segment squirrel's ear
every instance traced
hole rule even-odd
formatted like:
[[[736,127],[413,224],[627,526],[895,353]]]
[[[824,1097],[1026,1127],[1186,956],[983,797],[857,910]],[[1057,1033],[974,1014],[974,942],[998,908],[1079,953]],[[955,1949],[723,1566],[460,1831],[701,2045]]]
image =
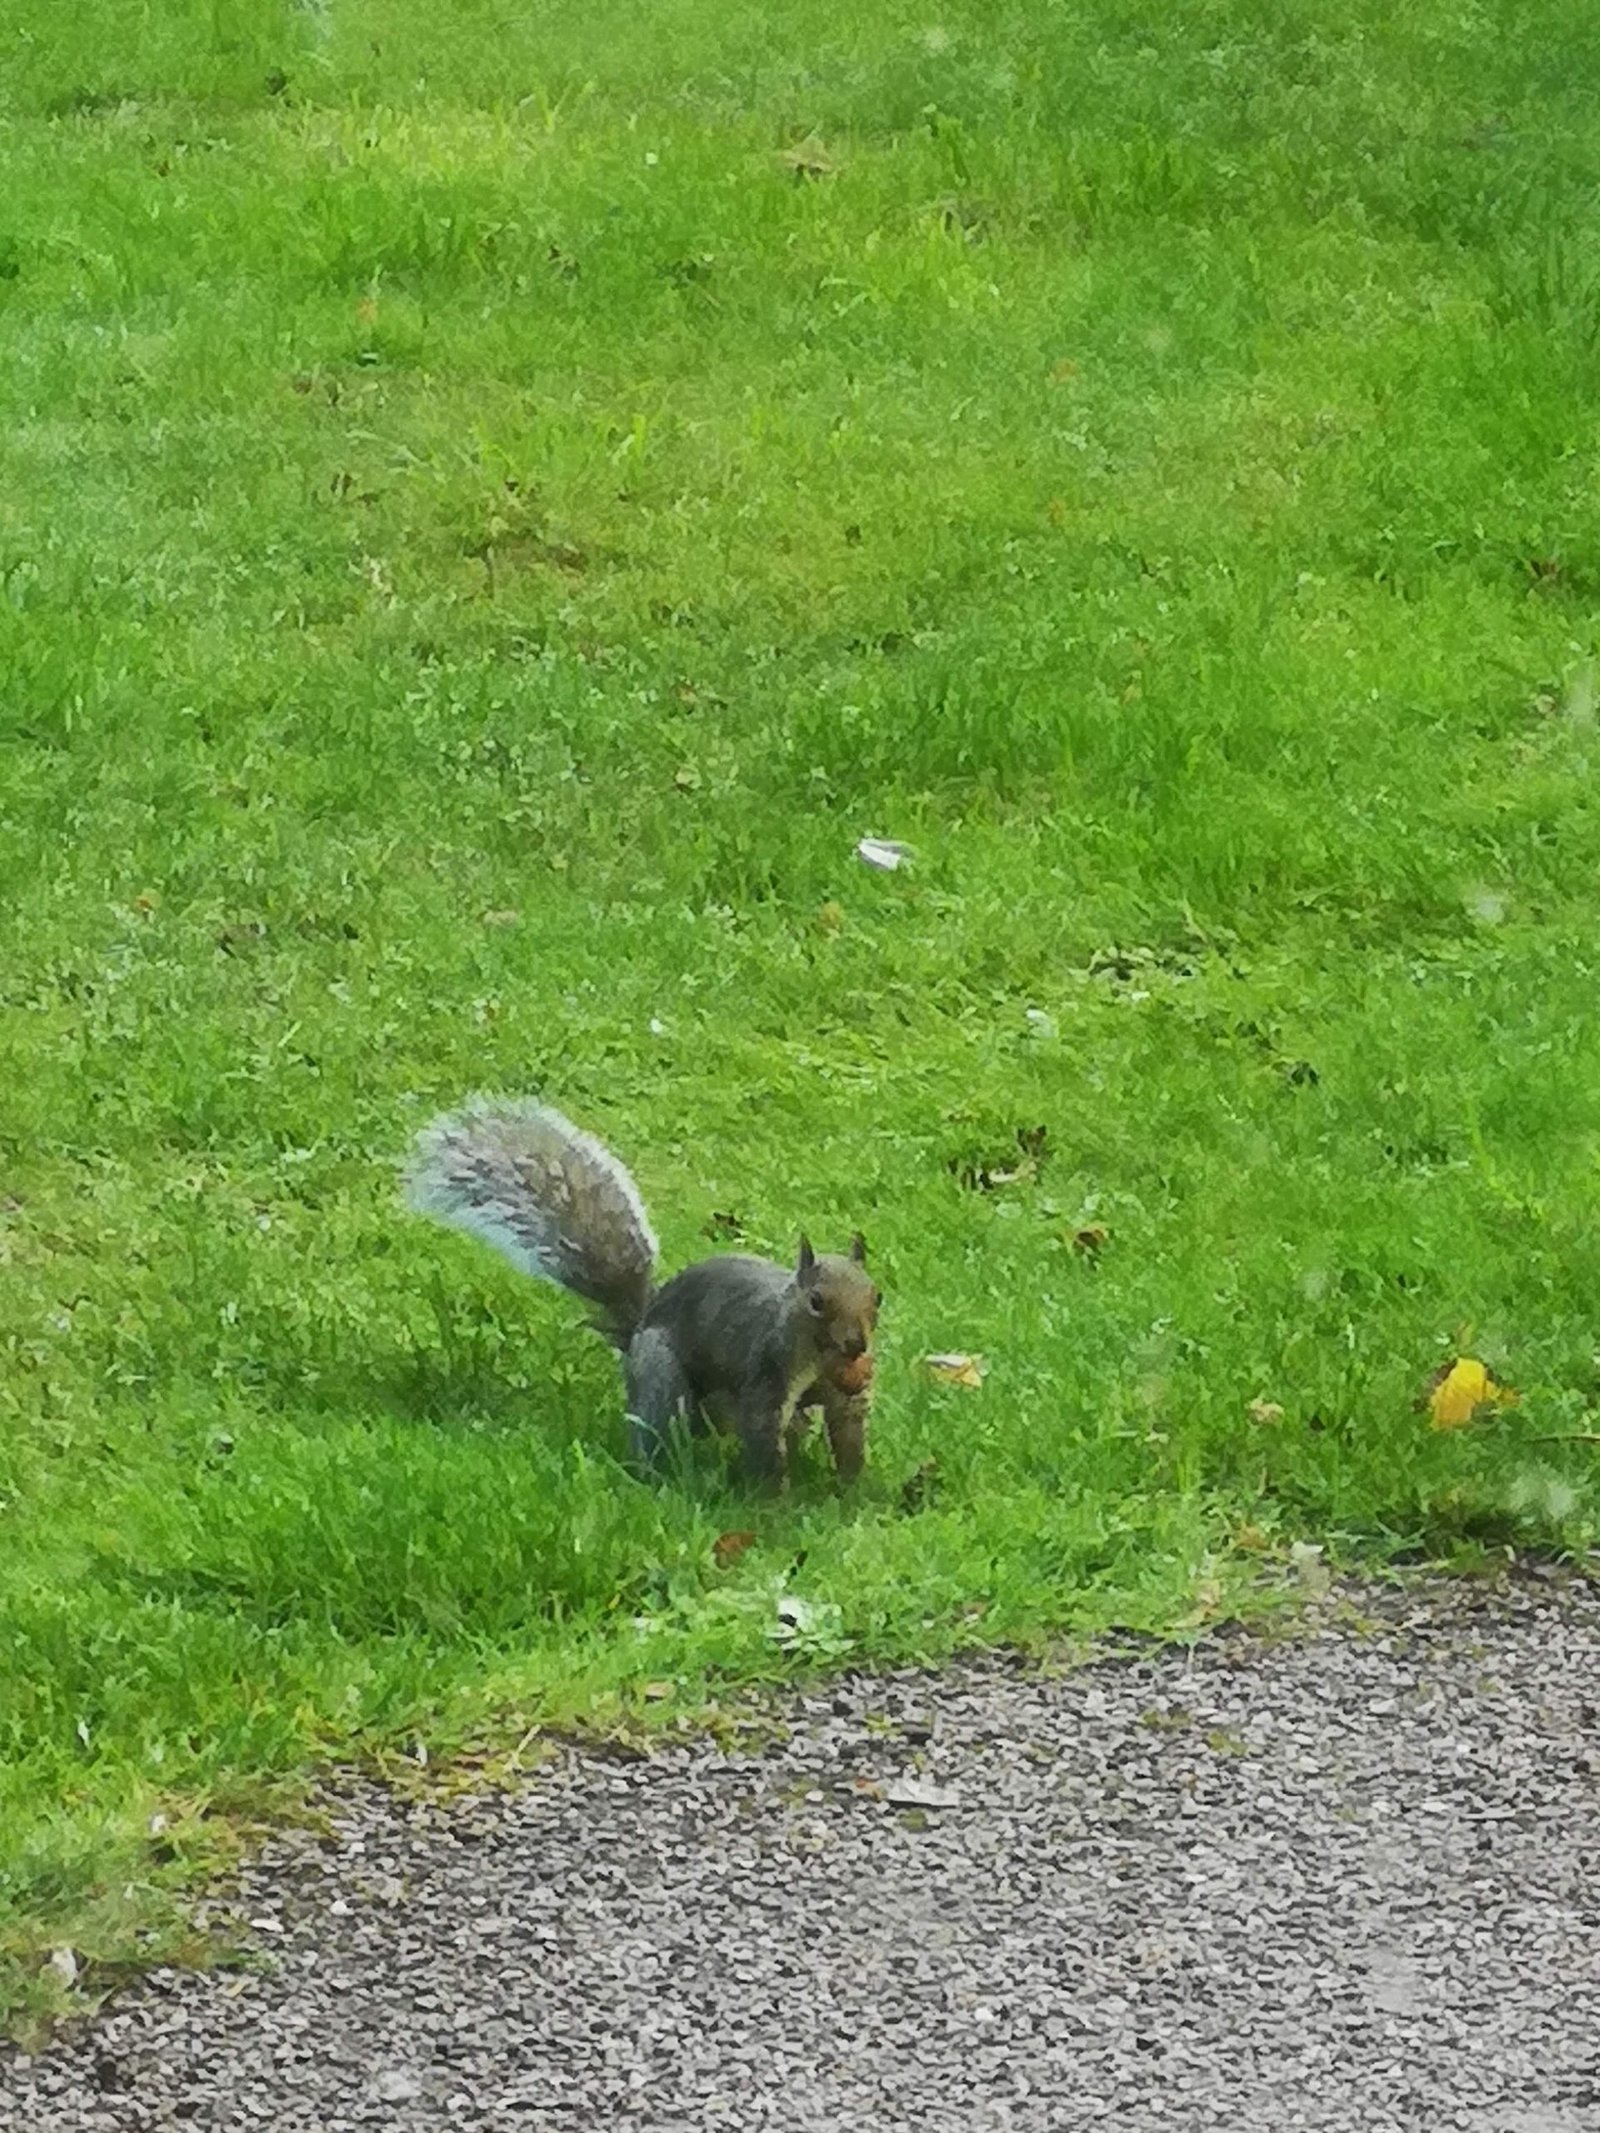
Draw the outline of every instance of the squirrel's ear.
[[[799,1240],[798,1275],[803,1280],[809,1277],[815,1270],[816,1261],[812,1246],[808,1238],[803,1233]]]
[[[867,1256],[866,1242],[863,1234],[858,1231],[851,1236],[849,1257],[858,1264],[865,1264]]]

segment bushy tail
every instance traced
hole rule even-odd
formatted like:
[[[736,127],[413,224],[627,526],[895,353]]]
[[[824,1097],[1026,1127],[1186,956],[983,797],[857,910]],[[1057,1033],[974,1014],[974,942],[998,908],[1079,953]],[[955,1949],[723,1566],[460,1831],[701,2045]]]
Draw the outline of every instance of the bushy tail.
[[[407,1199],[413,1210],[477,1237],[506,1256],[524,1272],[572,1291],[594,1307],[600,1328],[618,1347],[626,1347],[644,1314],[652,1291],[657,1244],[637,1189],[627,1171],[600,1143],[553,1110],[535,1102],[479,1099],[435,1121],[420,1134],[406,1178]]]

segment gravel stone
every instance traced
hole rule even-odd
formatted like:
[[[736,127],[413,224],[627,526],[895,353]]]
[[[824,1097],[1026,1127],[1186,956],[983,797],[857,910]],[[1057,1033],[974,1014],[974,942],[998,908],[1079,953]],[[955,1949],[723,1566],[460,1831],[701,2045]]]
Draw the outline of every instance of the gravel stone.
[[[1600,2107],[1600,1595],[1577,1583],[1333,1596],[1294,1640],[1221,1633],[1186,1651],[1148,1647],[1064,1673],[990,1657],[944,1674],[851,1679],[773,1706],[790,1733],[728,1751],[700,1738],[631,1762],[568,1748],[514,1793],[424,1806],[354,1783],[330,1800],[333,1842],[285,1834],[248,1870],[239,1899],[262,1967],[198,1976],[160,1970],[36,2058],[0,2049],[0,2125],[41,2133],[185,2133],[563,2129],[1031,2133],[1098,2127],[1167,2133],[1596,2133]]]

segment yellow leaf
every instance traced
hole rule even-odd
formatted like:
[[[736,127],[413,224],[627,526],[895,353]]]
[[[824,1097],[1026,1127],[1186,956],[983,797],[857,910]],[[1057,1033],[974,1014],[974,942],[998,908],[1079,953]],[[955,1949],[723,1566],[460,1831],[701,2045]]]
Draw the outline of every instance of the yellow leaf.
[[[1514,1404],[1518,1397],[1514,1390],[1497,1382],[1482,1362],[1472,1357],[1461,1357],[1441,1371],[1430,1387],[1425,1401],[1435,1430],[1450,1430],[1465,1426],[1495,1407]]]

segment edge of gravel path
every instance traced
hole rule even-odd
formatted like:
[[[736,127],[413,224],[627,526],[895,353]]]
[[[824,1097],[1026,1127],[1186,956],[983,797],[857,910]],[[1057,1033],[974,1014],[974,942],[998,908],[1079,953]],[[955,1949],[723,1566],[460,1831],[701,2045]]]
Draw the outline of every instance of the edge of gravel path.
[[[1165,1633],[1117,1628],[1089,1635],[1060,1633],[1026,1643],[974,1644],[939,1662],[863,1666],[846,1662],[809,1664],[781,1683],[730,1682],[723,1694],[685,1709],[641,1705],[634,1719],[526,1726],[502,1723],[492,1731],[508,1745],[473,1746],[437,1758],[382,1748],[365,1758],[335,1762],[286,1785],[274,1811],[235,1826],[239,1846],[225,1868],[203,1877],[176,1900],[193,1936],[184,1956],[153,1954],[148,1962],[95,1963],[70,1949],[41,1955],[38,1973],[54,1968],[60,1981],[46,2009],[0,2000],[0,2054],[69,2048],[105,2012],[154,1974],[248,1969],[271,1957],[271,1946],[250,1920],[247,1881],[276,1845],[297,1833],[327,1829],[351,1795],[376,1787],[408,1806],[451,1806],[517,1791],[537,1781],[541,1768],[569,1748],[593,1759],[646,1763],[657,1751],[710,1735],[741,1749],[785,1735],[803,1697],[827,1686],[870,1681],[905,1684],[1000,1667],[1047,1675],[1123,1666],[1160,1651],[1231,1643],[1247,1651],[1341,1631],[1354,1636],[1389,1635],[1403,1625],[1419,1634],[1457,1630],[1477,1619],[1488,1625],[1515,1594],[1550,1598],[1564,1589],[1600,1587],[1600,1570],[1517,1558],[1485,1575],[1402,1570],[1258,1587],[1249,1606],[1211,1622]]]

